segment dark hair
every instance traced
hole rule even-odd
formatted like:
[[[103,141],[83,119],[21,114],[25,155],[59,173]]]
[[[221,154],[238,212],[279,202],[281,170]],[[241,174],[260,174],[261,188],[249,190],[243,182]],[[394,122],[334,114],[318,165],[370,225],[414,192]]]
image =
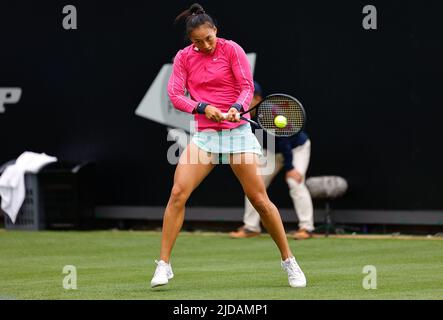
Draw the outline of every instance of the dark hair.
[[[204,24],[208,24],[212,27],[215,27],[215,24],[213,20],[209,15],[205,13],[205,11],[201,5],[197,3],[193,3],[189,8],[178,15],[175,19],[175,23],[185,19],[186,27],[186,34],[189,38],[190,33],[196,28]]]

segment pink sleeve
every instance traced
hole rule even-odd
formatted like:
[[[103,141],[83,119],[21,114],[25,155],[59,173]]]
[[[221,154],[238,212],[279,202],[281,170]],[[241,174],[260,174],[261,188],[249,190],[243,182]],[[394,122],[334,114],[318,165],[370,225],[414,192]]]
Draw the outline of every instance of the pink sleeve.
[[[232,69],[234,76],[240,85],[241,89],[241,92],[236,102],[242,106],[245,111],[249,109],[249,106],[252,100],[254,89],[253,83],[253,79],[250,65],[246,54],[242,48],[236,43],[232,41],[230,41],[232,52],[231,62],[232,64]]]
[[[168,94],[171,101],[175,108],[183,112],[192,113],[197,105],[197,102],[191,99],[185,95],[187,76],[187,72],[184,66],[184,59],[183,50],[179,51],[174,59],[173,66],[173,70],[168,83]]]

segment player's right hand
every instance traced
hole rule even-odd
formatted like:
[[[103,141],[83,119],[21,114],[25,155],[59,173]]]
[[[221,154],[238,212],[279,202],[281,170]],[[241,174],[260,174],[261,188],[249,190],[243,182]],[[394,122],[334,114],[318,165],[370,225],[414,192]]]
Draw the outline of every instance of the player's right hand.
[[[233,107],[232,106],[226,115],[226,120],[230,121],[231,122],[241,122],[239,113],[237,109]]]
[[[213,121],[220,122],[224,120],[224,117],[221,111],[217,108],[211,105],[207,105],[205,109],[205,114],[206,118]]]

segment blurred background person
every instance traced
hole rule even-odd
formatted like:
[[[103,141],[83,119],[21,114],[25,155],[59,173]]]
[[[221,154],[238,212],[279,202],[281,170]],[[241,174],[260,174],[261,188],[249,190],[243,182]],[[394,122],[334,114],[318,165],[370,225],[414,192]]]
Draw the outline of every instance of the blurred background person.
[[[312,233],[314,229],[313,212],[313,206],[311,196],[305,184],[305,178],[310,159],[311,142],[306,132],[302,131],[299,133],[290,137],[275,138],[275,153],[271,150],[267,149],[266,155],[267,159],[275,158],[275,164],[273,172],[269,174],[261,174],[267,189],[275,177],[283,167],[286,172],[285,179],[289,188],[289,194],[292,200],[298,219],[298,225],[299,229],[291,233],[292,237],[297,240],[308,239],[312,237]],[[245,209],[243,221],[244,225],[237,230],[229,233],[231,238],[247,238],[257,236],[261,233],[260,217],[258,213],[251,204],[247,197],[245,197]],[[263,92],[259,82],[254,82],[254,95],[251,104],[251,108],[263,100]],[[262,163],[267,164],[268,160]]]

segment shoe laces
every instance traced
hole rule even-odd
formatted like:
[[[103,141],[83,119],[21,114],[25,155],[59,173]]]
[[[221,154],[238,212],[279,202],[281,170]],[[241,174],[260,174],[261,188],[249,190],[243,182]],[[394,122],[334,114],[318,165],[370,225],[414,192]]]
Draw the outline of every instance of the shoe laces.
[[[158,261],[159,260],[155,260],[155,262],[157,265],[154,276],[155,275],[156,275],[163,270],[167,273],[170,265],[162,260]]]
[[[300,268],[296,262],[295,259],[291,259],[287,262],[283,262],[284,266],[284,269],[288,271],[288,273],[290,276],[294,276],[296,277],[301,276],[302,273]]]

